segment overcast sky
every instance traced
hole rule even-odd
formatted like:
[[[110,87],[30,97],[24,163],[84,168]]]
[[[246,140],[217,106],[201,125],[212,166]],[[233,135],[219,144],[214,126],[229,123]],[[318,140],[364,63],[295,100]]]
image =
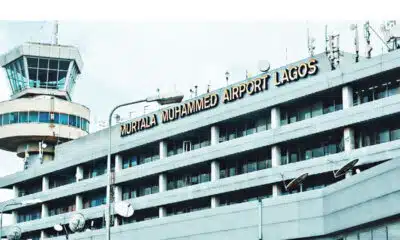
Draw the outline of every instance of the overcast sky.
[[[186,98],[190,97],[189,89],[199,85],[199,93],[204,93],[209,83],[212,90],[225,85],[225,71],[230,70],[232,82],[244,80],[246,69],[252,74],[256,74],[258,60],[269,60],[273,68],[307,57],[307,28],[309,28],[312,36],[316,38],[316,53],[324,51],[324,26],[328,23],[328,33],[334,31],[340,34],[341,50],[354,52],[353,39],[354,33],[348,29],[351,22],[308,22],[304,21],[290,22],[218,23],[149,23],[67,22],[61,21],[59,27],[59,43],[78,46],[84,62],[83,71],[76,84],[72,100],[85,105],[91,109],[91,131],[97,130],[96,122],[106,119],[110,110],[117,104],[142,98],[156,93],[158,87],[161,92],[176,89],[184,93]],[[0,55],[23,42],[32,41],[50,42],[52,37],[53,22],[16,22],[0,21]],[[16,157],[15,153],[0,151],[0,177],[22,169],[22,160]],[[4,70],[0,75],[0,102],[9,99],[10,89]],[[139,105],[119,112],[123,118],[128,117],[130,111],[134,111],[136,115],[143,113],[144,105]],[[382,53],[382,45],[373,34],[374,55]],[[364,41],[362,29],[363,21],[359,21],[361,48],[361,54],[364,54]],[[372,26],[378,31],[382,21],[371,21]],[[156,109],[157,105],[150,105],[147,111]]]

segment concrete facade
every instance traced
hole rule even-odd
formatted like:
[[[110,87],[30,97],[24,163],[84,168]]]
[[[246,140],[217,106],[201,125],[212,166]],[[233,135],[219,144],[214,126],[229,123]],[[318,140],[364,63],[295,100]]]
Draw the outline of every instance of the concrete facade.
[[[120,126],[112,127],[113,140],[112,145],[115,167],[115,201],[122,201],[122,190],[120,184],[153,176],[158,180],[159,193],[124,200],[134,205],[135,211],[157,208],[159,218],[130,224],[119,225],[112,228],[112,237],[118,239],[226,239],[259,239],[260,232],[263,239],[295,239],[299,238],[334,239],[356,228],[389,218],[400,218],[400,208],[397,203],[400,196],[400,187],[395,184],[400,173],[400,140],[359,148],[355,148],[355,133],[354,126],[376,120],[397,116],[400,108],[400,94],[353,106],[353,88],[349,85],[385,71],[398,71],[400,64],[400,50],[354,64],[351,55],[345,54],[338,70],[331,71],[325,55],[315,56],[319,63],[319,74],[279,87],[270,83],[267,91],[253,96],[247,96],[233,103],[221,104],[215,108],[143,131],[121,138],[119,134]],[[108,130],[103,130],[57,146],[54,161],[1,178],[0,187],[13,189],[18,195],[18,183],[31,180],[33,176],[42,178],[42,182],[48,184],[47,175],[69,167],[76,169],[77,177],[83,175],[83,165],[106,156]],[[84,209],[82,196],[86,192],[97,189],[105,189],[107,176],[102,175],[51,189],[43,183],[44,191],[13,199],[18,201],[41,198],[42,219],[17,224],[25,232],[48,229],[59,223],[67,223],[73,212],[49,216],[46,202],[69,196],[75,196],[76,210],[89,219],[102,218],[105,206],[100,206]],[[340,88],[344,109],[309,119],[280,126],[280,106],[334,87]],[[344,148],[342,152],[295,163],[281,164],[282,154],[280,144],[296,139],[313,136],[333,130],[343,136]],[[358,167],[379,163],[379,165],[320,189],[282,196],[282,172],[287,180],[306,173],[312,176],[330,173],[352,159],[359,159]],[[271,114],[271,129],[220,143],[219,138],[221,133],[218,124],[222,121],[254,112],[261,109],[269,109]],[[271,150],[271,168],[225,178],[220,177],[220,158],[262,148],[268,146]],[[210,146],[168,157],[167,138],[206,126],[211,137]],[[206,162],[210,164],[211,181],[168,191],[168,174],[177,169],[182,169]],[[257,201],[221,206],[220,194],[266,185],[272,186],[272,197],[261,202],[262,215]],[[155,144],[159,151],[159,160],[123,169],[122,151],[137,149],[147,144]],[[173,204],[203,198],[209,199],[210,209],[168,217],[167,206]],[[74,239],[105,239],[104,228],[74,235]],[[19,210],[18,206],[7,207],[6,212]],[[215,91],[221,95],[223,89]],[[288,66],[299,64],[303,60]]]

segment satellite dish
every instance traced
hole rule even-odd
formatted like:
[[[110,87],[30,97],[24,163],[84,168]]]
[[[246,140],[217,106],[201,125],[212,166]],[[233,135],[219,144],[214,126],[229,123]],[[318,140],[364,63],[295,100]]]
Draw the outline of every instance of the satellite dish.
[[[47,144],[43,142],[42,143],[41,145],[43,149],[47,148]]]
[[[286,185],[285,186],[286,191],[290,191],[292,190],[302,183],[308,175],[308,173],[305,173],[300,176],[294,179]]]
[[[21,228],[20,228],[16,226],[14,226],[9,232],[7,235],[7,239],[12,240],[19,240],[21,237]]]
[[[63,226],[61,224],[58,224],[54,225],[54,230],[58,232],[59,232],[63,231]]]
[[[268,72],[268,71],[270,68],[270,62],[266,60],[261,60],[260,62],[259,60],[258,68],[259,66],[259,71],[264,72]]]
[[[74,215],[73,215],[69,221],[69,227],[72,232],[77,232],[83,230],[85,225],[85,219],[83,215],[79,213],[78,213]]]
[[[131,204],[127,202],[123,201],[121,202],[117,202],[114,207],[116,213],[119,215],[123,217],[131,217],[133,215],[134,211],[134,210]]]
[[[359,159],[354,159],[356,160],[353,160],[349,162],[343,166],[338,170],[337,171],[333,171],[335,179],[336,178],[337,178],[345,174],[350,170],[357,164],[358,160]]]

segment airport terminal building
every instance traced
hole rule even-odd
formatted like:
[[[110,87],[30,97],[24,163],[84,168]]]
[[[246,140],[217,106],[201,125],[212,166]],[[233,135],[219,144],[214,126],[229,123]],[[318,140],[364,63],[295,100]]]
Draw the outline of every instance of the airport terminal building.
[[[353,54],[343,53],[334,69],[326,54],[322,53],[184,101],[112,127],[112,202],[128,201],[135,211],[132,217],[124,218],[112,212],[111,239],[205,239],[210,240],[269,239],[318,239],[369,240],[400,239],[400,88],[400,51],[393,51],[355,63]],[[22,239],[65,239],[64,232],[58,232],[52,227],[58,224],[67,224],[72,214],[81,213],[86,219],[85,231],[68,235],[72,239],[105,239],[106,162],[108,147],[108,129],[88,134],[89,109],[70,100],[71,85],[83,67],[79,55],[71,46],[43,45],[29,43],[16,53],[6,55],[1,62],[10,78],[29,82],[13,92],[12,100],[0,103],[0,144],[2,149],[16,152],[28,162],[25,170],[0,178],[0,188],[14,190],[15,198],[2,204],[40,198],[40,203],[28,205],[9,205],[4,212],[13,215],[13,225],[3,227],[3,237],[16,225],[22,230]],[[358,158],[358,164],[344,176],[335,177],[333,171]],[[309,175],[297,188],[287,191],[285,183],[305,173]],[[51,148],[36,148],[37,142],[50,144]],[[31,112],[38,112],[38,119],[30,120]],[[47,68],[47,78],[42,74]]]

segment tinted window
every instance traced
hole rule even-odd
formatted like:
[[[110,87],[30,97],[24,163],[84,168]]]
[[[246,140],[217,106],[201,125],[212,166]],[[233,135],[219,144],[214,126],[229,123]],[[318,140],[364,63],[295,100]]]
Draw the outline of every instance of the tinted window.
[[[19,115],[19,121],[20,123],[24,123],[28,122],[28,112],[20,112]]]
[[[39,122],[46,123],[48,123],[50,119],[49,114],[48,112],[40,112],[39,115]]]
[[[62,114],[61,112],[60,117],[60,124],[67,125],[68,125],[68,115],[66,114]]]
[[[32,112],[34,111],[30,112],[29,113],[29,122],[38,122],[38,112]]]

